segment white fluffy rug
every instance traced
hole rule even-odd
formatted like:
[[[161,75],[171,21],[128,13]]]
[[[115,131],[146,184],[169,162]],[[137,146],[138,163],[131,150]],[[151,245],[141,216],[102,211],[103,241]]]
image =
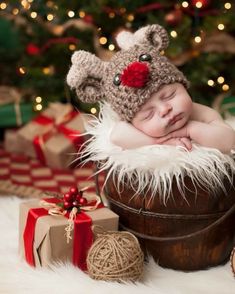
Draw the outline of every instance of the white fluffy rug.
[[[224,266],[221,266],[207,270],[190,273],[186,273],[177,271],[164,269],[160,267],[152,261],[145,266],[144,279],[142,283],[133,284],[131,283],[125,284],[102,282],[104,281],[95,281],[91,279],[85,274],[70,264],[59,265],[55,267],[53,271],[48,269],[33,269],[18,258],[18,207],[21,200],[15,197],[0,197],[0,226],[1,230],[0,255],[0,293],[3,294],[48,294],[54,293],[63,294],[69,294],[73,293],[86,294],[92,293],[101,294],[121,294],[130,293],[141,294],[145,293],[164,294],[230,294],[235,293],[235,281],[229,263]]]

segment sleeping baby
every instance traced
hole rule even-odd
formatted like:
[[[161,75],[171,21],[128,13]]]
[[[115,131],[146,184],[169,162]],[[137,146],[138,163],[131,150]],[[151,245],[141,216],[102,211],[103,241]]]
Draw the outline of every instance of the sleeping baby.
[[[216,148],[225,153],[229,153],[235,144],[235,133],[233,129],[223,121],[222,117],[214,110],[206,106],[197,103],[193,103],[184,86],[179,83],[171,83],[173,84],[164,85],[147,100],[133,118],[130,123],[123,121],[118,122],[113,129],[111,135],[111,141],[115,144],[120,146],[125,149],[135,148],[147,145],[162,144],[180,146],[184,147],[188,150],[192,150],[192,141],[206,147]]]
[[[120,119],[113,128],[110,139],[115,144],[125,149],[137,148],[143,146],[160,144],[180,146],[188,150],[192,150],[192,142],[207,147],[215,148],[224,153],[229,153],[235,144],[235,131],[223,121],[222,117],[214,110],[206,106],[197,103],[193,103],[187,91],[188,82],[183,73],[176,68],[161,52],[168,46],[168,35],[164,28],[156,24],[144,27],[138,30],[133,34],[129,32],[122,32],[116,37],[121,50],[115,54],[109,62],[102,61],[94,55],[85,51],[76,51],[72,57],[72,65],[67,77],[68,84],[76,90],[78,96],[82,101],[94,103],[103,99],[107,100],[115,112],[119,115]]]

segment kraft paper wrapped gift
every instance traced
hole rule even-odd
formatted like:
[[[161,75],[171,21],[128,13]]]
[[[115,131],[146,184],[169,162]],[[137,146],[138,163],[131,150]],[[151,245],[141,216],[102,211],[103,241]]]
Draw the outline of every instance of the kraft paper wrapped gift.
[[[34,236],[33,254],[36,267],[44,266],[48,267],[55,262],[63,262],[70,261],[71,263],[73,252],[73,238],[68,244],[65,235],[65,228],[68,224],[68,219],[64,216],[56,216],[48,215],[37,218]],[[86,213],[92,220],[92,225],[98,225],[103,226],[105,230],[118,231],[118,215],[113,212],[108,208],[104,207]],[[20,204],[19,229],[19,252],[21,257],[25,259],[25,254],[23,236],[28,215],[29,210],[33,208],[39,208],[40,206],[39,200],[31,200]],[[73,237],[73,232],[72,233],[72,239]]]
[[[23,151],[22,147],[19,143],[19,139],[17,129],[6,129],[4,133],[4,149],[9,152],[12,153],[23,153]]]
[[[40,116],[23,127],[18,131],[19,143],[24,152],[24,154],[30,157],[37,158],[42,162],[51,167],[60,169],[69,168],[70,165],[76,157],[77,152],[84,141],[84,137],[80,135],[84,133],[84,127],[83,118],[81,113],[77,113],[76,115],[73,115],[71,119],[63,124],[63,123],[58,123],[58,127],[53,128],[53,123],[43,121],[43,117]],[[58,103],[54,103],[42,113],[43,116],[55,121],[59,121],[58,118],[63,122],[63,113],[64,117],[72,111],[72,106]],[[35,138],[39,136],[44,140],[39,139],[40,143],[38,147],[40,152],[37,152],[38,148],[35,148]],[[64,135],[66,131],[69,135]]]

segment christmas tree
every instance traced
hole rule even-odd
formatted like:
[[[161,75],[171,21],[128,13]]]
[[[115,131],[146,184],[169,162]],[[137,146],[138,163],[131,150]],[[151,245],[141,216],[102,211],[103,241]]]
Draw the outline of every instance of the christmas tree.
[[[73,51],[82,49],[92,52],[104,60],[108,60],[118,48],[115,39],[116,34],[123,29],[133,31],[142,26],[153,23],[158,23],[166,28],[170,37],[170,45],[165,53],[185,74],[191,83],[190,93],[194,101],[209,105],[220,95],[231,96],[235,89],[235,38],[234,5],[226,1],[197,0],[185,1],[150,1],[146,0],[132,1],[113,1],[109,0],[89,1],[53,1],[29,0],[15,1],[0,2],[0,21],[1,85],[7,86],[9,90],[13,88],[20,94],[22,101],[30,101],[35,111],[41,111],[51,101],[70,101],[78,108],[95,113],[96,109],[78,102],[74,93],[70,92],[65,82],[65,78],[70,65],[70,59]]]

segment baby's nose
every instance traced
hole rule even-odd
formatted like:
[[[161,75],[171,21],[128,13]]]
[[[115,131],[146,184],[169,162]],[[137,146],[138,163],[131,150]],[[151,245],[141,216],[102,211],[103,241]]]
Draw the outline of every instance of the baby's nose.
[[[170,113],[172,109],[172,106],[169,104],[162,104],[159,110],[159,113],[161,117],[164,117]]]

